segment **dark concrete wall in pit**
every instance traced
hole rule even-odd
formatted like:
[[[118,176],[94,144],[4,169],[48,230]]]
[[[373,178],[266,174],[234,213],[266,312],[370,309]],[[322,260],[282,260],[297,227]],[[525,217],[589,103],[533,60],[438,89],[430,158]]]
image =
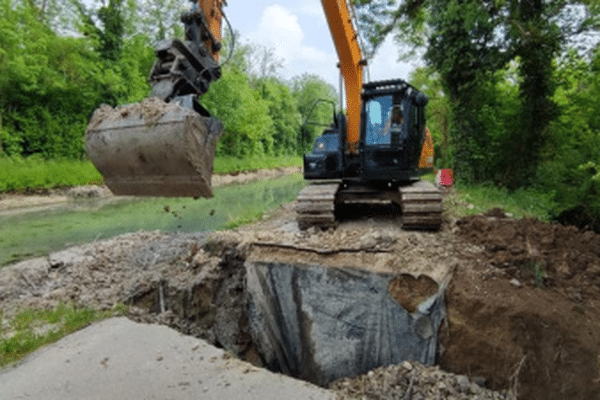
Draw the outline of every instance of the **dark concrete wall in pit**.
[[[388,284],[395,275],[381,275],[353,269],[343,269],[319,266],[293,265],[274,262],[246,261],[245,266],[250,330],[254,343],[269,369],[288,374],[321,385],[342,377],[358,375],[380,366],[399,363],[405,360],[417,360],[425,364],[433,364],[435,359],[439,327],[445,315],[443,287],[436,294],[422,302],[412,314],[403,309],[388,293]]]

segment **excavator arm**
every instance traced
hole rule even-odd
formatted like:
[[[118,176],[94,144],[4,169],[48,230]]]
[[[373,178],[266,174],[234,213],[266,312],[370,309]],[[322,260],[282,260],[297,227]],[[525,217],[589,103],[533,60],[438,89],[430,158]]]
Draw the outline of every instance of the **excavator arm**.
[[[347,147],[346,152],[357,154],[358,150],[359,133],[360,129],[361,95],[363,76],[363,66],[367,64],[362,58],[361,52],[356,32],[354,28],[346,0],[322,0],[322,5],[331,34],[338,56],[340,69],[344,79],[346,96],[347,110],[347,135],[346,139]]]
[[[207,92],[211,83],[222,75],[218,64],[221,42],[222,0],[200,0],[192,9],[181,16],[181,20],[185,27],[185,40],[172,39],[163,41],[158,44],[156,50],[157,59],[150,73],[149,82],[152,88],[151,96],[159,98],[167,102],[179,97],[193,95],[195,100]]]
[[[93,163],[102,174],[106,184],[116,195],[212,197],[211,179],[213,162],[217,141],[223,129],[221,122],[211,117],[208,111],[201,106],[198,99],[208,91],[211,83],[222,75],[218,63],[221,46],[221,28],[223,0],[199,0],[192,9],[180,16],[185,28],[185,40],[173,39],[160,42],[156,48],[157,59],[150,73],[149,82],[152,88],[151,96],[140,103],[113,108],[104,104],[95,112],[87,128],[86,137],[87,153]]]

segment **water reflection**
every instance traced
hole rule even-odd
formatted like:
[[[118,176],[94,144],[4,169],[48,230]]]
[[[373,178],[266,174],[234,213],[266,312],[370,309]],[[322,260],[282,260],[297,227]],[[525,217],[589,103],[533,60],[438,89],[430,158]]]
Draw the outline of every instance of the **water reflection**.
[[[83,200],[26,214],[0,216],[0,266],[21,259],[41,255],[67,247],[138,230],[160,230],[166,232],[189,232],[210,231],[222,228],[232,221],[264,212],[295,199],[298,193],[305,184],[300,176],[295,175],[281,178],[244,184],[219,187],[215,188],[213,198],[195,200],[188,198],[133,198],[109,202],[105,200]]]

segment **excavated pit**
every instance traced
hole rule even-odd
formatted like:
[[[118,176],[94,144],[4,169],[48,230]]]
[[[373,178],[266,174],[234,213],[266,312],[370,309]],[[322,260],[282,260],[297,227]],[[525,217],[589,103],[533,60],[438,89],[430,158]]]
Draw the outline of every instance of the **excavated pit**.
[[[214,235],[206,241],[190,243],[187,254],[180,253],[174,269],[184,266],[188,269],[171,276],[148,275],[123,293],[122,301],[134,307],[134,320],[165,323],[183,333],[202,338],[256,365],[324,386],[337,379],[362,374],[378,367],[413,360],[429,365],[435,363],[438,331],[445,314],[443,288],[432,279],[423,276],[416,278],[409,274],[373,273],[356,267],[356,262],[343,261],[344,255],[334,251],[324,256],[337,258],[338,266],[322,261],[310,264],[296,261],[318,252],[281,247],[269,242],[244,243],[244,235]],[[155,243],[141,250],[142,255],[159,250]],[[345,250],[355,259],[356,252]]]

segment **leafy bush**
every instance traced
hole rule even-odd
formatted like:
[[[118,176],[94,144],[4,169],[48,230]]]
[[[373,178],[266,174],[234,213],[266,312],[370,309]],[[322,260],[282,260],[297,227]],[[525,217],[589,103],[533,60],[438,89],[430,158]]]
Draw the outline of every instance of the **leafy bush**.
[[[553,194],[555,205],[551,211],[552,218],[563,223],[569,223],[581,227],[589,227],[600,233],[600,121],[597,110],[600,109],[600,99],[597,94],[600,90],[600,68],[594,67],[600,58],[600,48],[593,63],[588,63],[573,52],[558,67],[555,78],[559,85],[554,96],[554,100],[560,109],[560,116],[549,126],[547,146],[544,150],[544,161],[538,169],[535,185],[540,189]]]
[[[214,173],[220,173],[220,174],[241,172],[248,171],[252,171],[260,169],[268,169],[291,166],[302,166],[302,158],[299,156],[274,156],[252,157],[247,157],[241,158],[229,156],[217,156],[214,161],[213,166]]]
[[[13,191],[27,191],[79,185],[94,184],[99,184],[103,182],[103,178],[90,161],[79,161],[66,159],[52,160],[46,160],[38,155],[26,158],[22,158],[17,156],[0,158],[0,192]]]

